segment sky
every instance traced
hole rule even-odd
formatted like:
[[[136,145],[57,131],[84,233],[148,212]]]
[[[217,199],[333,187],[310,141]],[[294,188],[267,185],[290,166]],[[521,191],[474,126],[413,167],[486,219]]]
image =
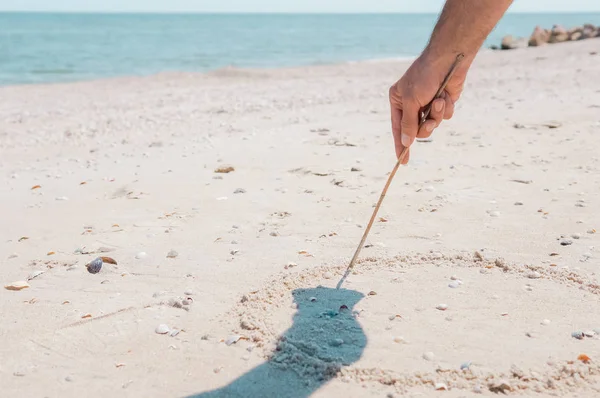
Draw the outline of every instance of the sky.
[[[108,12],[260,12],[439,12],[445,0],[0,0],[0,11],[82,11],[91,12],[95,11]],[[568,12],[595,11],[600,12],[600,0],[515,0],[509,12]]]

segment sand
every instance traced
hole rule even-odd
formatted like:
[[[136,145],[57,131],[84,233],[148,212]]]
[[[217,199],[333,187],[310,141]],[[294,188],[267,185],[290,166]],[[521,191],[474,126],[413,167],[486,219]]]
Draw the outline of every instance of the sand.
[[[0,196],[2,200],[0,260],[2,286],[36,275],[22,291],[0,289],[0,380],[2,395],[36,397],[354,397],[429,396],[462,397],[484,395],[597,397],[600,392],[600,337],[600,310],[597,194],[600,182],[600,116],[599,39],[505,52],[482,52],[474,65],[454,118],[436,131],[431,142],[416,142],[409,165],[399,170],[361,256],[361,262],[339,292],[334,289],[355,249],[394,161],[386,90],[408,66],[406,62],[386,61],[272,70],[227,69],[205,74],[168,73],[146,77],[127,77],[80,83],[0,87]],[[105,263],[98,274],[87,273],[85,265],[100,255],[113,258],[117,265]],[[168,326],[175,336],[154,332],[161,323]],[[227,174],[214,171],[227,165],[235,169]],[[590,337],[574,338],[572,332],[587,332]]]

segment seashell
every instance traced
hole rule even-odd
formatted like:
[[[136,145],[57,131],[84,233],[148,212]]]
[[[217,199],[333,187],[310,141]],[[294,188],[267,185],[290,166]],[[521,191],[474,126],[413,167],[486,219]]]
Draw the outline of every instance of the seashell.
[[[176,329],[174,329],[169,332],[169,334],[172,338],[173,337],[177,336],[180,332],[180,330]]]
[[[431,352],[425,352],[422,356],[422,358],[428,361],[432,361],[435,357],[435,355]]]
[[[325,272],[323,275],[323,276],[325,279],[329,279],[333,278],[333,274],[330,272]]]
[[[35,185],[30,189],[33,190],[41,188],[41,185]]]
[[[179,256],[177,255],[179,255],[177,251],[173,250],[172,250],[168,252],[166,256],[168,258],[175,258]]]
[[[102,258],[98,257],[86,265],[86,267],[89,273],[96,274],[100,272],[101,268],[102,268],[103,262]]]
[[[588,363],[591,361],[591,358],[585,354],[580,354],[577,358],[578,360],[583,362],[587,364]]]
[[[27,288],[31,287],[30,286],[26,281],[16,281],[4,286],[6,288],[5,289],[9,290],[18,291]]]
[[[225,342],[226,345],[229,346],[238,342],[242,337],[243,336],[237,335],[233,335],[235,336],[231,336],[226,339]]]
[[[155,332],[158,334],[165,334],[169,333],[170,329],[166,324],[161,324],[156,327]]]
[[[184,292],[184,293],[186,296],[190,296],[194,294],[193,290],[189,289],[186,289]]]
[[[117,265],[117,261],[110,257],[100,257],[103,263],[114,264],[112,265]]]
[[[576,332],[572,332],[571,336],[576,339],[580,340],[584,339],[584,333],[580,331],[574,331]]]
[[[448,305],[446,304],[440,304],[436,306],[436,310],[437,309],[441,311],[444,311],[448,309]]]
[[[398,336],[394,337],[394,342],[399,344],[403,344],[407,343],[405,339],[403,339],[405,338],[401,336]]]
[[[45,271],[38,270],[33,272],[27,277],[27,281],[31,280],[39,276],[45,272]]]
[[[472,362],[468,361],[469,362],[465,362],[461,364],[460,369],[462,370],[466,370],[470,369],[470,367],[472,364]]]
[[[561,245],[564,246],[572,245],[573,241],[568,239],[562,239],[560,242]]]
[[[435,390],[438,391],[447,391],[448,389],[447,385],[443,383],[435,383]]]
[[[227,165],[223,165],[223,166],[218,167],[213,171],[216,173],[229,173],[235,171],[235,168],[231,166]]]
[[[541,278],[541,274],[539,272],[535,271],[532,272],[528,274],[528,278],[533,279],[537,279]]]
[[[551,322],[550,320],[546,319],[545,319],[540,323],[545,326],[546,326],[550,324]]]
[[[140,252],[134,257],[137,259],[143,259],[147,257],[147,253],[145,252]]]
[[[374,296],[378,294],[374,291],[371,291],[367,294],[370,296]]]
[[[51,251],[47,253],[47,256],[50,256],[56,254],[54,251]]]
[[[83,319],[87,319],[92,318],[92,314],[88,313],[85,314],[80,317]]]
[[[460,287],[461,283],[460,281],[456,280],[451,282],[448,284],[448,287],[452,288],[456,288]]]
[[[586,330],[588,331],[583,331],[584,336],[589,337],[594,337],[596,333],[595,332],[591,330]]]

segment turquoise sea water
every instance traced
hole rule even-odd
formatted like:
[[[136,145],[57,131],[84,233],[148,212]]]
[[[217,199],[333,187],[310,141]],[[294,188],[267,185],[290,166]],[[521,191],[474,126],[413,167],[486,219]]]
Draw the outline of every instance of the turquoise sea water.
[[[426,43],[438,15],[431,14],[299,15],[271,14],[67,14],[0,13],[0,85],[81,80],[124,75],[144,75],[167,71],[205,71],[228,66],[245,67],[276,67],[402,57],[417,55]],[[486,46],[498,43],[504,34],[529,35],[536,24],[548,28],[557,22],[568,27],[585,23],[600,24],[600,13],[578,14],[507,14],[487,40]]]

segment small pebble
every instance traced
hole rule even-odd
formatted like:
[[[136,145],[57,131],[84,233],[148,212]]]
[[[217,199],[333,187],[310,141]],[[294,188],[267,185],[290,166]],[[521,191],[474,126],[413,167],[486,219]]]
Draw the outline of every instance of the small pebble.
[[[459,280],[458,276],[454,275],[453,275],[449,278],[452,280]]]
[[[600,328],[595,328],[597,329],[593,329],[593,330],[596,335],[600,335]]]
[[[513,204],[516,206],[522,206],[523,204],[523,202],[518,202],[520,201],[516,202]]]
[[[590,337],[590,338],[595,336],[596,333],[595,332],[591,330],[586,330],[588,331],[583,331],[583,333],[586,337]]]
[[[324,278],[327,279],[331,279],[333,278],[333,274],[330,272],[325,272],[323,275]]]
[[[180,330],[174,329],[169,332],[169,334],[172,338],[173,337],[177,336],[180,332]]]
[[[461,364],[460,369],[463,370],[468,370],[470,367],[472,363],[472,362],[468,361],[470,362],[465,362]]]
[[[461,283],[460,281],[456,280],[451,282],[448,284],[448,287],[452,288],[456,288],[460,287]]]
[[[428,361],[431,361],[435,359],[435,355],[431,352],[425,352],[422,356],[422,358]]]
[[[147,253],[145,252],[140,252],[134,257],[137,259],[143,259],[147,257]]]
[[[492,217],[496,218],[500,216],[500,212],[498,211],[492,211],[488,213],[490,217]]]
[[[270,236],[275,237],[279,236],[278,232],[272,232],[271,231]]]
[[[477,385],[473,388],[473,392],[477,394],[482,394],[483,392],[483,387],[481,385]]]
[[[103,264],[103,262],[102,258],[98,257],[85,266],[90,274],[96,274],[100,272],[102,268]]]
[[[185,290],[184,293],[185,295],[189,295],[190,296],[194,294],[193,290],[189,289]]]
[[[575,233],[571,235],[571,239],[572,238],[577,240],[581,238],[581,234],[577,233]]]
[[[10,259],[17,258],[18,256],[18,254],[14,253],[10,255],[9,254],[8,259]]]
[[[545,319],[540,323],[545,326],[550,325],[551,321],[547,319]]]
[[[561,239],[560,241],[560,245],[565,246],[572,245],[573,241],[568,239]]]
[[[317,300],[317,298],[315,297],[311,297],[310,296],[309,301],[314,302],[318,301]]]
[[[405,337],[399,336],[397,336],[394,338],[394,342],[400,344],[405,344],[406,342],[407,341],[403,338]]]
[[[440,304],[436,306],[436,310],[437,309],[441,311],[443,311],[447,310],[448,306],[447,304]]]
[[[72,376],[68,375],[70,376],[66,376],[65,379],[65,381],[70,382],[72,382],[74,380]]]
[[[155,332],[158,334],[165,334],[169,333],[170,329],[169,328],[166,324],[159,324],[155,330]]]
[[[576,339],[581,340],[584,338],[584,333],[580,331],[574,331],[576,332],[572,332],[571,336]]]
[[[234,192],[234,194],[242,194],[246,193],[246,190],[242,188],[237,188]]]
[[[68,201],[69,199],[69,198],[65,196],[60,196],[62,197],[57,197],[56,200],[59,201]]]
[[[169,258],[174,258],[178,257],[179,253],[176,251],[174,250],[172,250],[168,252],[166,257]]]
[[[596,230],[595,229],[591,229],[586,232],[589,234],[595,234],[596,232]]]

